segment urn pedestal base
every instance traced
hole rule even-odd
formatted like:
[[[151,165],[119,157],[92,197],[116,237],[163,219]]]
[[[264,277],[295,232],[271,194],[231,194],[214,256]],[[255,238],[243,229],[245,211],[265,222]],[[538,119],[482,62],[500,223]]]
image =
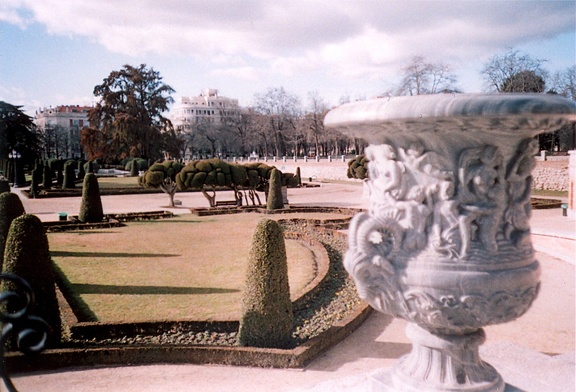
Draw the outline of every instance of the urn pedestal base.
[[[436,392],[445,391],[494,392],[505,392],[505,385],[503,379],[493,367],[480,359],[478,349],[485,339],[484,330],[480,329],[473,333],[462,335],[445,335],[432,333],[410,322],[407,328],[407,334],[414,344],[411,353],[401,358],[392,370],[374,377],[372,381],[372,391]]]
[[[325,126],[354,137],[361,137],[371,145],[366,148],[370,210],[356,215],[349,227],[349,247],[343,264],[354,279],[360,296],[377,310],[412,322],[406,330],[414,349],[381,379],[375,378],[376,391],[462,391],[471,392],[504,391],[506,386],[496,369],[480,360],[478,349],[484,340],[482,327],[511,321],[525,313],[537,295],[539,286],[539,269],[531,242],[530,231],[532,171],[538,147],[536,135],[557,130],[576,119],[576,104],[564,98],[538,94],[500,94],[490,95],[441,94],[413,97],[397,97],[350,103],[331,110],[324,119]]]

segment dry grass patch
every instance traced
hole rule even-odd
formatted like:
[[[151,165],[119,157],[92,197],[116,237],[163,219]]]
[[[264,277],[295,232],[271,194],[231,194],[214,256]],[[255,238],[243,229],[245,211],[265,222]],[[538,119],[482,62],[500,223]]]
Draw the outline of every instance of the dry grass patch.
[[[75,293],[89,308],[100,322],[132,322],[154,320],[238,320],[240,312],[240,305],[251,238],[261,214],[242,214],[201,217],[190,215],[185,215],[172,219],[143,222],[133,222],[122,228],[58,233],[49,233],[50,248],[53,259],[69,280]],[[300,242],[293,240],[286,241],[291,291],[292,295],[302,290],[315,276],[315,265],[312,252]],[[333,214],[314,214],[315,219],[334,219]],[[279,215],[272,218],[281,219],[287,217]]]

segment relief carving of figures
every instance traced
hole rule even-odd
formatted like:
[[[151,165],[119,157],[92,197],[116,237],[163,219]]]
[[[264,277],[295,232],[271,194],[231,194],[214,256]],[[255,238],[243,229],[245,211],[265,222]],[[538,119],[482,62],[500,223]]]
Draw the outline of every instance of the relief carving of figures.
[[[494,253],[498,250],[497,237],[505,208],[506,192],[504,181],[503,158],[497,147],[488,145],[477,147],[464,150],[460,155],[458,167],[458,177],[459,181],[458,198],[462,212],[460,216],[460,227],[462,246],[460,253],[463,257],[468,254],[473,240],[479,240],[488,252]]]
[[[398,222],[404,233],[402,248],[405,252],[420,250],[426,247],[429,228],[433,211],[433,199],[439,183],[451,177],[448,162],[438,154],[431,152],[426,152],[422,144],[414,141],[407,149],[401,148],[396,149],[390,145],[383,144],[367,148],[366,153],[369,160],[370,179],[369,184],[372,195],[373,204],[371,210],[375,216],[394,219]]]
[[[516,155],[510,162],[506,175],[508,198],[508,207],[505,214],[505,235],[506,239],[511,240],[516,246],[520,246],[528,237],[530,229],[529,222],[531,211],[530,195],[532,184],[532,178],[531,173],[536,164],[534,156],[538,151],[539,146],[537,140],[533,139],[526,139],[519,144]]]

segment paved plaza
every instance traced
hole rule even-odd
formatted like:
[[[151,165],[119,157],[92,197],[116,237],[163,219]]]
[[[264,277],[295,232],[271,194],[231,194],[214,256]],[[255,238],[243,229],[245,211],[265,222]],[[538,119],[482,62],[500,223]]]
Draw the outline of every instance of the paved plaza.
[[[403,355],[409,351],[411,346],[404,331],[407,322],[375,312],[364,324],[349,337],[314,360],[302,369],[270,369],[206,365],[160,365],[82,369],[67,369],[61,372],[18,375],[12,378],[19,391],[197,391],[247,391],[251,392],[266,391],[365,391],[370,373],[389,368]],[[575,296],[576,220],[563,217],[560,209],[534,210],[532,220],[533,242],[542,268],[542,290],[528,313],[513,322],[485,328],[488,340],[481,348],[482,358],[494,366],[509,384],[521,391],[575,391]],[[369,203],[359,182],[341,182],[319,183],[319,188],[289,189],[289,205],[335,206],[357,208],[366,208]],[[102,200],[105,213],[169,210],[177,214],[189,213],[188,208],[209,206],[207,200],[198,192],[177,193],[176,199],[183,201],[180,208],[167,208],[168,196],[162,193],[143,195],[104,196]],[[22,198],[26,211],[37,215],[44,221],[56,220],[59,212],[77,215],[80,207],[80,198],[34,199]]]

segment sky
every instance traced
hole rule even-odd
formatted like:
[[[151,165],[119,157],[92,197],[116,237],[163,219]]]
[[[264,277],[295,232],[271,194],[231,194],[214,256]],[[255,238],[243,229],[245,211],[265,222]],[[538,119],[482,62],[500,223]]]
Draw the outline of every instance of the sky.
[[[176,90],[172,98],[199,95],[202,88],[217,88],[221,96],[237,98],[244,107],[254,102],[255,94],[264,94],[269,88],[282,87],[288,92],[298,96],[305,108],[308,92],[316,92],[330,105],[336,105],[343,96],[352,100],[370,98],[392,89],[399,83],[402,69],[415,56],[423,56],[428,62],[449,64],[458,79],[458,87],[467,94],[486,91],[480,70],[494,56],[515,49],[536,59],[547,60],[544,67],[552,73],[576,65],[576,0],[353,0],[202,0],[3,0],[0,4],[0,100],[22,107],[30,115],[40,108],[61,105],[90,105],[96,102],[93,91],[112,71],[121,69],[126,63],[135,67],[143,63],[159,72],[164,82]]]

